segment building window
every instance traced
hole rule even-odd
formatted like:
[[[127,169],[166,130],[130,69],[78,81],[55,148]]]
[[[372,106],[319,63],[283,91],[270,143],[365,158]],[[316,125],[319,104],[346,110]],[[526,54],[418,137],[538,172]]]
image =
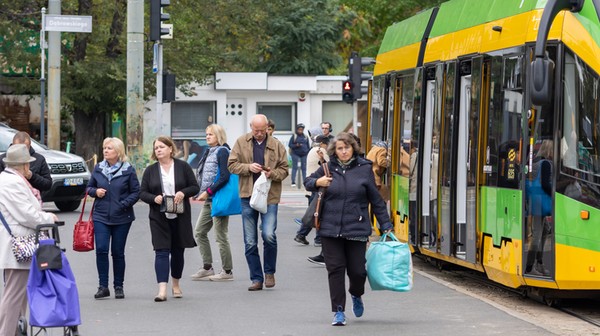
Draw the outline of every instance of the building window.
[[[205,137],[205,130],[207,126],[215,122],[215,102],[211,101],[212,102],[179,102],[171,104],[171,134],[174,139],[193,139]]]
[[[282,132],[291,132],[295,131],[294,127],[295,127],[296,116],[295,115],[295,103],[257,103],[257,114],[263,114],[269,119],[273,120],[275,124],[275,133]]]

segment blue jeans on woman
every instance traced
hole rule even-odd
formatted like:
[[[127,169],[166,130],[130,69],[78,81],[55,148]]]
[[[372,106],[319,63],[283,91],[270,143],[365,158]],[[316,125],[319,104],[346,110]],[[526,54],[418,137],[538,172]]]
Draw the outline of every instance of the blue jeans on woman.
[[[293,153],[291,154],[292,160],[292,174],[291,176],[292,184],[296,184],[296,178],[298,167],[298,162],[302,163],[301,164],[301,170],[302,178],[301,185],[306,178],[306,174],[307,156],[299,156]]]
[[[249,206],[249,198],[243,198],[241,199],[245,249],[245,254],[250,274],[250,278],[252,282],[264,282],[264,274],[274,274],[276,271],[277,249],[277,239],[276,235],[278,204],[270,204],[268,205],[266,214],[262,214]],[[264,273],[258,249],[258,220],[259,214],[261,218],[260,229],[263,242]]]
[[[96,263],[99,276],[99,286],[107,288],[108,284],[109,261],[108,254],[110,247],[113,263],[113,270],[114,278],[113,285],[116,287],[122,287],[124,282],[125,264],[125,247],[129,230],[131,226],[131,223],[116,225],[109,225],[96,221],[94,224],[94,235],[96,247]]]

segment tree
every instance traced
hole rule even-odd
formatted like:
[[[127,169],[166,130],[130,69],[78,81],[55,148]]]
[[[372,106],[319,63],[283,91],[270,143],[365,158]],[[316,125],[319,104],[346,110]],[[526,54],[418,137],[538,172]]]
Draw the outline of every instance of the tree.
[[[339,14],[338,7],[332,1],[322,0],[309,0],[289,1],[281,0],[271,4],[269,19],[267,23],[268,31],[272,33],[266,41],[267,45],[264,54],[264,62],[258,66],[258,69],[269,73],[290,74],[326,74],[341,63],[341,58],[336,51],[337,44],[341,39],[341,28],[336,21]]]
[[[377,55],[378,50],[387,28],[394,23],[401,21],[421,11],[438,5],[448,0],[402,0],[394,2],[393,6],[386,0],[372,0],[368,1],[360,0],[342,0],[342,3],[350,9],[347,10],[356,12],[356,19],[353,26],[348,32],[348,38],[346,43],[354,48],[353,50],[360,51],[361,55],[373,57]]]

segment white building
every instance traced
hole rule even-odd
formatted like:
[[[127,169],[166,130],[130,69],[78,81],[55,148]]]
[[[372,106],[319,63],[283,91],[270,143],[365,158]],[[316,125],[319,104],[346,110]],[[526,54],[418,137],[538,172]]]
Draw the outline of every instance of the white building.
[[[271,75],[264,73],[215,73],[215,84],[193,87],[192,96],[187,96],[177,90],[175,102],[161,104],[162,113],[156,113],[157,107],[155,98],[146,103],[147,110],[144,116],[144,143],[149,146],[157,134],[170,135],[181,146],[195,145],[193,141],[201,146],[205,144],[205,127],[212,123],[216,123],[224,127],[227,134],[228,142],[231,146],[239,136],[250,131],[249,119],[256,114],[264,114],[276,124],[275,136],[286,145],[297,124],[302,123],[306,126],[305,131],[319,129],[321,121],[329,121],[333,126],[333,134],[353,128],[353,106],[342,101],[342,82],[346,80],[346,76],[295,76]],[[358,118],[357,127],[366,126],[366,119]],[[193,155],[195,150],[186,148],[186,154]],[[157,117],[161,127],[155,126]]]

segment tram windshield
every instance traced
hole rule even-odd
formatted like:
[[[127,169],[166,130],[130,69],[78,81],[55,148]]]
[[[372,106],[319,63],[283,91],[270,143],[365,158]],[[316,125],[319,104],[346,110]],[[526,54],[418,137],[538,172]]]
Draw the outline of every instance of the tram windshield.
[[[571,173],[579,178],[583,178],[591,182],[600,182],[600,97],[599,76],[575,54],[568,50],[565,54],[564,81],[564,96],[563,103],[564,117],[562,123],[563,128],[559,154],[562,160],[563,167],[567,168]]]

